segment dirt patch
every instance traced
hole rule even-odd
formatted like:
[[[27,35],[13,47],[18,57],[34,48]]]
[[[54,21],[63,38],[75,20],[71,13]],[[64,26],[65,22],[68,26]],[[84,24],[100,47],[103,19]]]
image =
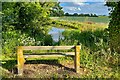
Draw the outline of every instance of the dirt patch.
[[[24,67],[23,77],[32,78],[52,78],[50,77],[57,78],[74,78],[72,77],[80,78],[82,74],[83,75],[86,74],[86,70],[85,72],[84,68],[80,68],[80,73],[76,73],[74,69],[74,65],[73,62],[65,62],[67,63],[64,62],[57,64],[54,65],[54,62],[53,65],[49,64],[25,64]],[[88,70],[87,71],[88,73]]]
[[[60,61],[54,60],[33,60],[29,61],[31,60],[27,61],[24,65],[24,69],[23,74],[22,76],[18,76],[17,73],[17,66],[15,66],[9,70],[7,70],[11,73],[9,74],[13,74],[13,76],[9,76],[9,77],[14,78],[81,78],[82,75],[88,74],[89,70],[85,70],[87,69],[80,66],[80,73],[76,73],[74,69],[74,61],[72,60],[64,60]]]

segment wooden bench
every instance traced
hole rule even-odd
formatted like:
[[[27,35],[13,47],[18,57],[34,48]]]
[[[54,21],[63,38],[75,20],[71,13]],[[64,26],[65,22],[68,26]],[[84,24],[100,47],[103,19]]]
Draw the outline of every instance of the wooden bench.
[[[47,57],[53,56],[55,55],[40,55],[42,56],[34,55],[24,55],[23,52],[25,50],[67,50],[74,49],[74,67],[76,72],[79,73],[80,61],[80,53],[79,55],[81,46],[18,46],[17,49],[17,58],[18,66],[17,64],[18,70],[18,75],[22,75],[23,73],[23,69],[25,61],[25,58],[34,58],[32,57],[36,58],[40,58],[41,56],[44,57],[49,56]],[[63,56],[65,55],[61,55],[59,57]]]

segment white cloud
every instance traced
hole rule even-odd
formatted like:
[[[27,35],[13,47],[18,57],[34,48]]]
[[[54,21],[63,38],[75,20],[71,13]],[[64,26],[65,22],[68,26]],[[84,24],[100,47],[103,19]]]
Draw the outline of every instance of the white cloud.
[[[65,13],[72,13],[70,14],[77,13],[91,13],[101,15],[108,15],[109,11],[108,13],[108,9],[107,6],[104,6],[104,3],[93,3],[95,2],[91,3],[86,4],[86,3],[83,5],[79,4],[79,5],[72,2],[70,3],[65,3],[64,7],[63,5],[63,11],[64,9]]]
[[[79,3],[84,2],[105,2],[107,0],[58,0],[58,2],[75,2]]]
[[[74,11],[80,11],[82,9],[79,7],[63,7],[66,8],[67,10]]]
[[[87,0],[85,0],[57,0],[60,2],[83,2]]]
[[[78,8],[79,12],[81,9],[82,8]]]
[[[81,2],[73,2],[73,5],[74,3],[77,7],[78,4],[78,6],[82,6],[89,5],[89,3]]]
[[[74,2],[73,4],[77,5],[81,5],[81,6],[86,4],[82,2]]]

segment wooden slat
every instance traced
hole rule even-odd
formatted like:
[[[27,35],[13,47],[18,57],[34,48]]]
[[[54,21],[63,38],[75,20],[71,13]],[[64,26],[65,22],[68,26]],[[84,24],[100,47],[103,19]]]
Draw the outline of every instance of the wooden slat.
[[[65,57],[65,55],[24,55],[24,58],[39,58],[52,57]]]
[[[17,64],[18,68],[18,74],[21,75],[23,74],[23,68],[25,60],[23,54],[23,48],[22,47],[18,47],[17,52],[17,56],[18,66]]]
[[[81,46],[76,46],[75,49],[75,62],[74,60],[75,65],[74,63],[75,67],[76,73],[79,73],[80,63],[80,50]]]
[[[74,46],[20,46],[24,49],[22,50],[65,50],[74,49]]]
[[[41,53],[24,53],[24,55],[39,55],[43,54],[43,55],[47,54],[51,55],[52,54],[60,54],[71,55],[75,55],[75,52],[43,52]]]
[[[62,57],[71,55],[75,55],[75,60],[74,61],[75,65],[75,69],[77,73],[79,72],[80,62],[80,55],[79,54],[81,46],[18,46],[17,49],[17,54],[18,68],[18,74],[21,75],[23,74],[23,68],[25,60],[24,58],[37,58],[52,57]],[[58,52],[59,53],[61,53],[56,55],[55,54],[49,55],[51,54],[39,55],[25,55],[23,54],[23,50],[69,50],[70,49],[75,49],[75,52],[60,52],[62,53]]]
[[[66,56],[75,55],[74,52],[68,52],[64,53],[46,53],[34,54],[26,54],[25,53],[24,58],[38,58],[51,57],[61,57]]]
[[[75,55],[75,52],[66,52],[62,54],[69,55]]]

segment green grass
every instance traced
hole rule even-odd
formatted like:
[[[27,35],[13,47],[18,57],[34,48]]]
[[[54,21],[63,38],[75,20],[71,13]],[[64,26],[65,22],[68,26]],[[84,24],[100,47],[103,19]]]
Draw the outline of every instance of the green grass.
[[[82,71],[86,74],[78,74],[82,77],[80,78],[94,78],[98,79],[103,78],[112,78],[110,79],[114,78],[112,79],[116,78],[119,78],[118,63],[119,65],[118,60],[118,56],[120,56],[119,54],[115,53],[114,55],[109,53],[98,53],[100,52],[92,53],[90,55],[90,51],[87,48],[87,50],[82,48],[80,54],[81,55],[80,60],[81,60],[80,63],[81,69],[82,67],[84,71]],[[5,78],[16,78],[17,76],[17,75],[12,73],[9,71],[7,70],[11,70],[16,67],[17,62],[16,59],[10,59],[12,60],[8,59],[10,60],[2,60],[2,66],[0,67],[0,71],[2,71],[2,72],[1,76]],[[54,58],[49,59],[51,58],[41,59],[28,59],[28,63],[37,63],[35,64],[42,63],[57,63],[64,64],[68,63],[72,64],[71,63],[74,59],[70,57],[65,57],[67,58],[52,59]],[[55,78],[59,78],[59,76],[60,74],[55,73],[58,75],[51,75],[51,77]],[[64,72],[64,74],[65,76],[66,74],[65,79],[67,75],[68,78],[71,78],[72,74],[71,76],[67,73]],[[75,79],[78,76],[74,76]],[[87,70],[88,72],[88,73],[86,72]]]
[[[72,21],[62,20],[56,19],[52,19],[52,26],[60,28],[63,28],[68,30],[69,29],[73,29],[82,31],[86,31],[87,30],[88,31],[89,30],[93,31],[97,29],[104,29],[108,27],[108,24],[106,23],[98,23],[88,22],[84,22]]]
[[[100,50],[101,51],[95,51],[97,52],[91,51],[88,47],[84,47],[84,44],[81,49],[80,56],[80,68],[82,68],[84,74],[79,74],[81,77],[86,79],[93,78],[97,80],[101,80],[101,78],[108,78],[113,80],[115,80],[111,78],[119,78],[120,74],[119,76],[118,65],[119,65],[118,60],[120,56],[120,54],[117,53],[111,54],[108,49],[108,51],[102,50],[102,46]],[[95,30],[101,28],[103,29],[107,27],[108,19],[107,17],[88,17],[90,18],[82,17],[61,17],[59,18],[56,17],[52,18],[57,20],[55,24],[57,24],[61,26],[59,27],[63,26],[70,25],[67,27],[76,28],[76,30],[86,31],[87,30]],[[5,55],[3,54],[0,58],[2,66],[0,66],[0,71],[2,71],[2,74],[0,74],[2,77],[7,78],[12,78],[17,77],[16,74],[11,73],[8,69],[13,70],[15,67],[16,69],[17,61],[15,54],[9,57],[8,56],[10,55]],[[65,64],[68,62],[69,63],[71,63],[74,59],[70,57],[65,57],[61,58],[51,58],[41,59],[43,58],[37,59],[27,59],[28,63],[40,63],[38,64],[45,63],[49,63],[51,62]],[[50,76],[53,78],[59,78],[60,73],[59,75],[57,72],[54,74]],[[64,71],[65,72],[61,75],[65,74],[65,78],[68,78],[74,75],[72,74],[70,75]],[[89,34],[90,33],[87,33],[82,36],[87,35],[88,35],[83,41],[88,40],[87,38],[89,37]],[[41,51],[37,50],[39,51],[33,51],[29,53],[38,53]],[[91,21],[93,22],[92,24],[86,23],[87,21]],[[95,37],[92,33],[92,38]],[[75,78],[77,78],[76,74],[74,77]],[[105,23],[103,24],[99,24],[99,23]],[[61,20],[65,20],[66,21],[61,21]],[[74,22],[69,22],[72,21]],[[95,22],[100,22],[98,23]],[[74,37],[75,39],[75,34]],[[53,52],[55,51],[50,51]],[[101,34],[102,32],[99,34]],[[96,34],[98,34],[97,32]],[[97,37],[99,37],[98,35]],[[70,43],[69,44],[70,46]],[[96,47],[95,48],[96,50]],[[82,73],[82,70],[81,71]],[[38,76],[39,78],[39,75]]]
[[[101,29],[99,30],[103,29],[108,28],[109,18],[106,16],[103,17],[101,16],[97,17],[51,17],[52,21],[52,26],[60,28],[64,28],[68,30],[69,29],[74,29],[82,31],[86,31],[90,30],[93,31],[97,29]]]
[[[109,18],[106,16],[100,16],[98,17],[50,17],[53,19],[62,20],[71,21],[75,21],[84,22],[88,22],[91,21],[89,22],[102,23],[108,23],[109,22]]]

